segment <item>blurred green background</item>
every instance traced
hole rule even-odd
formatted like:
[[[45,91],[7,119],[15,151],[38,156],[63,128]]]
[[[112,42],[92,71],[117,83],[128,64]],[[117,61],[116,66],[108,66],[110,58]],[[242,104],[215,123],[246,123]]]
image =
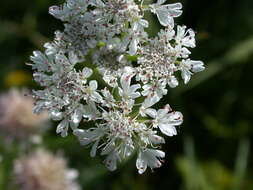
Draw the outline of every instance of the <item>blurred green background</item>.
[[[192,59],[205,61],[207,69],[203,72],[195,75],[188,85],[182,85],[175,89],[171,89],[164,102],[168,102],[175,110],[181,111],[184,115],[184,123],[178,130],[178,136],[166,139],[167,143],[162,147],[166,154],[166,160],[164,165],[153,172],[149,171],[142,175],[138,175],[135,166],[135,158],[131,159],[121,164],[116,172],[108,172],[102,163],[103,159],[98,157],[91,159],[89,155],[89,149],[80,146],[76,138],[71,135],[65,139],[55,134],[55,127],[51,128],[44,136],[44,146],[53,151],[60,149],[64,151],[70,167],[78,169],[80,175],[78,179],[83,189],[99,190],[108,189],[118,190],[125,189],[151,190],[156,189],[191,190],[253,190],[253,160],[251,140],[253,136],[253,90],[252,86],[253,66],[253,0],[179,0],[183,5],[183,15],[175,21],[192,28],[197,32],[197,47],[193,50]],[[13,87],[24,87],[33,88],[37,86],[32,80],[31,68],[24,63],[29,62],[29,57],[35,49],[43,50],[43,43],[53,40],[54,30],[63,29],[62,23],[48,14],[48,7],[63,2],[58,0],[3,0],[0,7],[0,91],[4,92]],[[0,190],[7,190],[10,176],[6,170],[11,170],[12,164],[3,160],[1,164],[0,181]],[[150,33],[153,34],[159,30],[159,26],[154,19]],[[15,148],[9,147],[8,159],[15,158]],[[176,1],[168,0],[168,4]]]

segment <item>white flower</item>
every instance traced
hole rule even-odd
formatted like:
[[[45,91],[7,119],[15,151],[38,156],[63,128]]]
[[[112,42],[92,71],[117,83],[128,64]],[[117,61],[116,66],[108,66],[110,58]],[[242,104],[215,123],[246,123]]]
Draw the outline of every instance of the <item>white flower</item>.
[[[157,3],[153,4],[150,5],[151,11],[156,14],[161,25],[166,26],[174,27],[174,21],[173,17],[177,17],[181,15],[182,13],[181,8],[182,10],[182,4],[180,3],[169,4],[163,5],[161,4],[165,3],[166,0],[158,0]]]
[[[153,134],[149,134],[149,139],[150,143],[155,144],[164,144],[165,143],[165,139],[163,137]]]
[[[90,156],[93,157],[96,155],[97,148],[101,138],[104,136],[105,132],[100,128],[95,128],[93,129],[86,130],[80,129],[75,129],[73,133],[73,134],[77,136],[82,146],[83,145],[87,145],[91,143],[94,143],[91,149]]]
[[[126,73],[124,74],[123,74],[120,80],[121,86],[123,88],[119,88],[119,93],[122,98],[126,100],[132,99],[136,99],[136,98],[140,97],[141,94],[138,92],[135,91],[139,89],[140,87],[141,89],[141,85],[140,84],[132,85],[131,84],[131,78],[134,76],[127,73]]]
[[[140,113],[143,117],[145,116],[151,112],[153,112],[153,109],[149,108],[152,106],[158,102],[159,102],[160,98],[157,96],[150,96],[146,97],[140,108],[139,114]]]
[[[83,110],[83,116],[84,118],[88,118],[88,120],[93,120],[97,119],[101,115],[99,111],[96,106],[96,105],[93,101],[89,101],[87,105],[84,105]]]
[[[87,83],[87,79],[91,76],[93,72],[92,69],[86,67],[84,68],[83,69],[81,73],[81,77],[80,77],[82,84],[86,84]]]
[[[137,51],[139,42],[140,41],[140,37],[145,37],[146,33],[144,32],[144,28],[147,28],[149,24],[146,20],[142,19],[141,18],[138,22],[134,22],[133,25],[133,26],[129,35],[125,40],[124,38],[125,44],[129,43],[129,49],[128,53],[131,55],[135,55]]]
[[[83,105],[80,105],[80,106],[76,108],[73,112],[71,116],[70,124],[72,128],[72,129],[77,128],[82,119],[83,115],[83,111],[84,111]]]
[[[116,101],[113,96],[107,88],[103,88],[105,89],[101,90],[102,93],[104,98],[103,101],[103,105],[107,107],[111,108],[115,106],[116,106]]]
[[[124,144],[123,142],[119,147],[119,152],[122,153],[123,156],[122,156],[124,159],[131,156],[135,149],[135,145],[134,147],[133,143],[128,143],[128,142]]]
[[[81,144],[83,145],[87,145],[94,141],[98,140],[104,135],[104,131],[100,128],[96,128],[87,130],[79,129],[75,129],[73,133],[79,138]]]
[[[118,153],[115,151],[111,151],[113,152],[109,153],[104,162],[105,162],[106,167],[111,171],[113,171],[117,169],[117,161],[120,160]]]
[[[144,150],[140,150],[138,156],[137,160],[136,161],[136,166],[138,170],[139,174],[141,174],[145,172],[148,166],[152,169],[161,167],[162,164],[160,159],[165,157],[165,153],[163,151],[152,149],[146,149]]]
[[[177,135],[177,132],[175,126],[181,125],[183,121],[183,117],[181,113],[179,112],[172,112],[168,113],[170,110],[167,108],[163,109],[160,109],[157,111],[153,109],[150,109],[150,111],[146,113],[151,117],[154,118],[153,122],[153,126],[155,127],[159,127],[162,133],[168,136],[172,136]]]
[[[185,84],[189,82],[190,79],[192,74],[194,73],[203,71],[205,69],[204,64],[202,61],[195,61],[188,59],[187,60],[183,60],[181,64],[181,75],[184,80],[184,82]]]
[[[191,66],[192,73],[193,71],[194,73],[203,71],[205,69],[204,64],[202,61],[194,61],[192,60],[187,63],[188,64],[192,65]]]
[[[141,88],[143,88],[142,95],[145,96],[149,96],[147,95],[154,96],[159,96],[157,97],[161,98],[165,95],[167,94],[166,83],[166,81],[160,80],[156,81],[155,81],[151,84],[146,84]]]
[[[47,56],[42,53],[43,52],[38,51],[34,51],[33,54],[34,55],[29,58],[36,64],[31,65],[33,66],[31,67],[35,70],[37,70],[41,72],[42,71],[49,71],[49,63],[50,61]]]
[[[156,135],[156,131],[150,130],[146,130],[146,133],[142,133],[144,134],[141,136],[142,141],[147,145],[151,144],[154,145],[164,144],[165,143],[165,139],[163,137]]]
[[[170,87],[173,88],[177,87],[179,83],[176,77],[175,76],[171,76],[167,78],[167,82]]]
[[[113,76],[111,72],[106,70],[103,68],[99,70],[101,71],[99,72],[101,72],[103,76],[103,79],[109,86],[113,87],[117,87],[118,83],[117,82],[117,78],[114,74]]]
[[[56,132],[58,135],[60,133],[62,137],[66,137],[68,135],[69,121],[66,119],[63,120],[59,123],[57,127]]]
[[[50,118],[53,120],[58,121],[62,120],[63,116],[63,113],[57,110],[52,110],[49,114]]]
[[[191,29],[186,30],[186,26],[182,26],[178,25],[177,28],[177,35],[175,37],[176,43],[181,45],[182,46],[194,48],[195,46],[195,32]]]
[[[89,86],[85,89],[85,91],[87,94],[88,99],[89,99],[96,102],[101,102],[103,98],[101,96],[96,90],[97,90],[98,85],[96,80],[93,80],[89,82]]]

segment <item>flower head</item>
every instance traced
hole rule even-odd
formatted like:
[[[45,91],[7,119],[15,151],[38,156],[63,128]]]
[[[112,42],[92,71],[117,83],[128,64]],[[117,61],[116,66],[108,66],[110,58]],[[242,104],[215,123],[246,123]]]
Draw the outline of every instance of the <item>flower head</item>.
[[[49,13],[64,22],[64,31],[55,33],[54,41],[45,44],[45,54],[36,50],[31,58],[34,71],[34,78],[44,89],[33,92],[36,101],[34,112],[40,112],[47,109],[52,119],[59,121],[56,132],[65,138],[70,130],[79,140],[81,145],[91,146],[90,156],[94,157],[97,153],[105,157],[105,164],[109,170],[115,170],[119,162],[127,158],[135,152],[139,152],[136,164],[139,173],[143,173],[147,167],[153,169],[161,166],[165,153],[157,149],[166,140],[160,135],[173,136],[177,134],[176,128],[183,123],[182,113],[172,110],[168,104],[162,109],[155,108],[160,100],[168,94],[168,89],[178,87],[180,79],[178,73],[181,73],[181,77],[187,84],[193,74],[205,70],[202,61],[194,61],[190,59],[190,49],[195,47],[195,34],[192,29],[188,29],[184,26],[177,25],[174,29],[174,19],[182,14],[182,3],[165,4],[165,0],[160,0],[152,4],[146,4],[142,1],[126,0],[67,0],[62,6],[51,6]],[[145,30],[149,27],[149,23],[144,16],[149,11],[155,14],[163,28],[156,36],[151,38]],[[91,127],[87,127],[87,122],[95,124]]]
[[[80,189],[75,180],[77,178],[78,174],[76,170],[70,169],[67,168],[66,160],[60,156],[56,156],[44,150],[40,149],[30,154],[25,156],[24,156],[16,160],[14,166],[14,181],[16,185],[18,185],[20,190],[35,190],[33,189],[42,190],[78,190]]]
[[[24,140],[28,137],[38,133],[42,128],[44,126],[43,123],[48,120],[48,113],[44,112],[38,115],[34,114],[32,110],[34,104],[34,100],[30,97],[25,95],[27,91],[20,91],[16,89],[13,89],[8,92],[0,96],[0,130],[2,135],[7,138],[14,139]]]

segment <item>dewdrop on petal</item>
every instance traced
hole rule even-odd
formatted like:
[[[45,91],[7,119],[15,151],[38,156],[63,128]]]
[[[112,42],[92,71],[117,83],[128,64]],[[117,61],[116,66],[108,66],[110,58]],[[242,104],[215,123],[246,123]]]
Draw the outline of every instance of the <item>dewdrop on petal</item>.
[[[34,99],[26,95],[27,91],[25,90],[12,89],[8,92],[0,94],[0,131],[4,138],[12,140],[16,139],[17,140],[26,140],[27,138],[37,134],[45,127],[45,122],[48,121],[48,114],[45,112],[40,113],[42,114],[37,115],[32,112],[32,109],[34,105]]]
[[[62,157],[53,155],[53,154],[43,149],[39,149],[27,155],[17,159],[14,164],[14,174],[13,179],[14,183],[18,188],[20,190],[76,190],[80,190],[79,186],[75,181],[78,176],[78,172],[76,170],[67,168],[66,160]]]
[[[52,6],[49,10],[50,14],[64,22],[64,30],[55,32],[55,39],[45,44],[45,53],[36,50],[31,57],[34,79],[43,89],[32,92],[36,100],[34,112],[39,113],[44,110],[48,111],[52,120],[58,121],[56,132],[65,137],[72,132],[79,140],[81,145],[91,147],[90,156],[93,157],[99,154],[105,157],[104,162],[107,168],[112,171],[116,170],[119,163],[137,152],[136,166],[139,173],[144,173],[149,166],[152,170],[161,166],[166,154],[161,150],[161,145],[165,143],[163,136],[172,136],[177,135],[177,127],[183,123],[183,115],[178,111],[173,110],[167,102],[165,107],[154,108],[168,92],[179,85],[182,80],[185,84],[189,82],[192,76],[196,73],[204,70],[204,62],[191,60],[191,49],[195,47],[195,32],[185,26],[175,25],[175,18],[182,14],[182,3],[165,4],[166,0],[159,0],[151,5],[148,1],[120,0],[67,0],[62,6]],[[163,27],[155,37],[150,37],[146,31],[149,26],[149,22],[144,16],[148,12],[153,13]],[[94,125],[87,125],[87,121]]]

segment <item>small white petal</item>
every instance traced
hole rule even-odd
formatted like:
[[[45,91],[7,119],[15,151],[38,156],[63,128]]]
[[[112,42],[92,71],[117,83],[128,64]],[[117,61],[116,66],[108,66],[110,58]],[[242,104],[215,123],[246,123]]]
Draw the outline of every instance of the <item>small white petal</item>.
[[[191,72],[187,70],[183,70],[181,73],[181,75],[183,79],[185,84],[187,84],[190,80],[191,76]]]
[[[120,80],[121,86],[125,92],[126,91],[129,89],[131,81],[132,75],[131,75],[127,73],[123,74]]]
[[[135,55],[137,51],[138,40],[136,39],[132,39],[129,46],[129,52],[127,52],[131,55]]]
[[[130,91],[132,92],[134,92],[142,87],[141,86],[140,84],[136,84],[131,86],[130,87]]]
[[[107,167],[110,171],[113,171],[117,169],[117,162],[118,158],[117,154],[113,152],[114,153],[110,153],[107,157],[105,161],[105,163]]]
[[[204,64],[202,61],[191,61],[192,67],[192,71],[195,72],[200,72],[204,70],[205,69]]]
[[[177,133],[176,129],[173,125],[160,123],[159,125],[159,129],[160,129],[162,133],[168,136],[172,136],[177,135]]]
[[[135,68],[129,66],[125,66],[127,67],[124,67],[124,73],[128,74],[129,75],[134,75],[136,71]]]
[[[157,113],[155,109],[149,108],[145,110],[145,113],[150,116],[150,117],[155,118],[157,117]]]
[[[98,102],[102,102],[103,98],[102,97],[99,93],[94,91],[92,94],[92,96],[91,96],[94,101]]]
[[[182,124],[183,120],[183,116],[181,112],[172,112],[168,114],[167,121],[169,124],[177,126]]]
[[[49,113],[51,114],[50,115],[51,119],[57,121],[62,120],[63,116],[63,113],[58,111],[53,111]]]
[[[166,116],[168,112],[168,110],[166,109],[160,109],[157,111],[157,115],[158,119],[166,118]]]
[[[150,135],[149,137],[150,141],[154,144],[164,144],[165,142],[164,138],[160,136],[156,135]]]
[[[61,10],[58,6],[51,6],[49,9],[49,13],[55,17],[58,18],[62,17],[61,16],[62,11]]]
[[[85,130],[81,129],[75,129],[73,132],[73,134],[80,138],[82,138],[85,133]]]
[[[92,75],[93,72],[92,69],[85,67],[82,71],[83,77],[88,78]]]
[[[165,153],[163,151],[159,150],[152,149],[148,149],[151,153],[152,151],[152,154],[156,155],[154,156],[160,158],[164,158],[165,157]]]
[[[93,80],[89,82],[89,86],[92,90],[96,90],[98,86],[97,81],[95,80]]]
[[[174,17],[178,17],[182,14],[182,10],[179,9],[182,9],[182,4],[180,3],[176,3],[172,4],[164,5],[168,11],[170,16]]]
[[[142,105],[144,108],[148,108],[152,106],[158,102],[159,102],[160,98],[157,96],[148,96],[144,101],[142,104]]]
[[[173,88],[177,87],[179,83],[177,79],[175,78],[177,77],[171,76],[168,80],[168,85],[172,88]]]
[[[77,127],[79,124],[82,118],[83,113],[81,109],[79,108],[75,110],[71,117],[71,125],[72,129],[77,128]]]
[[[138,173],[141,174],[142,174],[146,171],[147,167],[147,161],[143,159],[142,154],[140,151],[137,159],[136,162],[136,168],[138,169]]]
[[[145,28],[147,28],[149,25],[148,21],[143,19],[140,19],[139,23]]]
[[[80,145],[85,146],[91,143],[92,141],[92,139],[88,138],[81,138],[83,139],[79,139]]]
[[[167,0],[158,0],[156,4],[160,5],[164,4]]]
[[[97,148],[98,146],[99,140],[98,140],[93,144],[90,154],[91,157],[95,157],[96,155]]]
[[[138,92],[135,92],[131,94],[130,97],[130,98],[135,99],[141,96],[142,95]]]
[[[96,118],[100,115],[100,112],[97,110],[96,105],[93,101],[90,101],[89,104],[84,106],[83,109],[83,117],[85,118],[89,118],[87,119],[92,120]]]
[[[63,137],[66,137],[68,133],[67,133],[69,125],[69,123],[67,119],[63,120],[58,124],[56,131],[57,134],[61,133],[62,138]]]
[[[79,61],[78,56],[72,52],[70,52],[68,57],[70,62],[70,63],[74,65],[75,64]]]
[[[174,20],[173,17],[169,16],[168,10],[164,7],[156,10],[157,16],[159,21],[162,26],[172,26],[173,28],[174,24]]]

